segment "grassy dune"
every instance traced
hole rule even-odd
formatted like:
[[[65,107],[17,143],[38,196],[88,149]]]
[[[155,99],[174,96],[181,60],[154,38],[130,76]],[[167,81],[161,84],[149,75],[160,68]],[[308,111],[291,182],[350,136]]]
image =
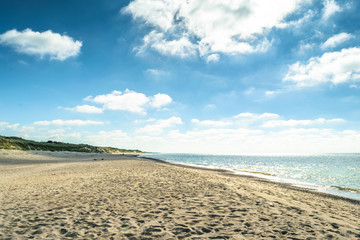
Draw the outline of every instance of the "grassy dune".
[[[29,151],[27,150],[50,151],[62,151],[77,152],[100,153],[142,153],[142,151],[137,150],[121,149],[109,147],[102,147],[94,146],[86,144],[75,144],[59,142],[54,141],[40,142],[29,140],[24,139],[17,137],[12,137],[0,136],[0,149],[17,150],[22,150]]]

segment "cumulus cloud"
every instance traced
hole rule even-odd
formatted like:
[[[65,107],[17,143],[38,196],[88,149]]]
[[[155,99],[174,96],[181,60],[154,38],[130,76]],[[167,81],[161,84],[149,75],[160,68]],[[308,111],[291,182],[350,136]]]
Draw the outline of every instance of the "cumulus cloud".
[[[115,110],[122,110],[137,113],[145,113],[144,106],[149,100],[147,96],[141,93],[138,93],[133,91],[127,90],[123,93],[120,91],[116,91],[116,90],[108,94],[100,95],[94,97],[88,96],[88,97],[84,99],[93,102],[103,104],[104,109]]]
[[[164,129],[170,128],[175,126],[178,125],[183,124],[181,118],[177,117],[170,117],[172,118],[156,120],[154,123],[150,124],[136,130],[137,133],[154,135],[158,135],[162,133],[163,133]]]
[[[311,120],[292,120],[294,119],[288,120],[274,120],[266,121],[263,125],[262,123],[261,127],[266,128],[287,127],[307,126],[308,126],[320,124],[336,123],[340,123],[345,121],[342,119],[337,118],[335,119],[331,119],[317,118],[319,119]]]
[[[43,32],[37,32],[30,29],[26,29],[20,32],[15,29],[6,32],[0,35],[0,44],[8,46],[14,48],[17,52],[30,55],[34,55],[38,56],[42,58],[48,56],[53,60],[57,60],[62,61],[70,57],[79,55],[82,42],[80,41],[74,41],[71,37],[54,33],[50,30]]]
[[[144,37],[143,40],[144,44],[140,47],[134,49],[140,54],[145,52],[148,47],[164,55],[180,57],[185,58],[196,55],[196,45],[190,42],[189,38],[183,37],[178,39],[168,40],[165,38],[164,33],[158,32],[154,30]]]
[[[104,123],[104,122],[88,120],[66,120],[56,119],[58,120],[46,121],[37,121],[33,123],[36,126],[48,126],[52,125],[57,126],[76,126],[95,125],[103,125]]]
[[[328,52],[324,54],[320,57],[316,57],[310,58],[306,64],[302,64],[299,62],[289,66],[289,71],[283,79],[283,81],[290,81],[301,87],[308,86],[314,86],[319,84],[324,83],[330,82],[334,84],[338,84],[360,80],[360,48],[355,47],[353,48],[349,48],[334,52]]]
[[[99,108],[94,106],[88,105],[81,105],[77,106],[73,108],[64,108],[67,110],[76,112],[92,114],[96,114],[103,113],[103,109],[101,108]]]
[[[150,106],[155,107],[153,108],[158,108],[158,109],[171,103],[172,102],[172,98],[166,94],[161,94],[159,93],[150,98]]]
[[[341,12],[343,9],[337,4],[335,0],[324,0],[323,4],[324,4],[323,14],[323,18],[324,20],[328,20],[332,15],[338,12]]]
[[[147,49],[153,49],[164,55],[173,56],[177,56],[182,58],[196,55],[205,56],[208,61],[218,60],[218,55],[213,55],[218,53],[233,54],[247,54],[257,52],[266,52],[272,43],[266,39],[266,34],[273,28],[283,28],[286,24],[286,17],[297,10],[304,1],[298,0],[280,0],[270,1],[254,0],[250,1],[244,0],[239,1],[223,0],[206,1],[198,0],[189,1],[175,0],[159,0],[155,2],[148,0],[133,0],[130,4],[121,10],[124,13],[132,15],[133,19],[140,21],[153,28],[143,39],[143,45],[135,49],[140,53],[144,52]]]
[[[321,46],[322,49],[333,48],[337,46],[342,43],[347,41],[354,37],[352,34],[344,33],[340,33],[331,37],[324,42]]]
[[[115,110],[119,110],[142,114],[146,114],[145,108],[148,107],[156,108],[160,108],[165,106],[171,103],[172,101],[171,97],[165,94],[157,94],[153,96],[147,96],[143,93],[139,93],[127,89],[123,92],[119,91],[114,91],[108,94],[100,95],[94,97],[90,96],[86,97],[85,100],[90,101],[96,103],[103,104],[103,109]]]

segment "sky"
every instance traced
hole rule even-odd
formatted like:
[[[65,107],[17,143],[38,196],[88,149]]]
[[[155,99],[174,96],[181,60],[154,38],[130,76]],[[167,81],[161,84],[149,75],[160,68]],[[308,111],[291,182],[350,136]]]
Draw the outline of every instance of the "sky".
[[[360,3],[356,0],[236,0],[134,0],[130,1],[70,0],[0,1],[0,135],[21,137],[41,141],[48,140],[132,149],[155,152],[223,154],[272,153],[307,153],[360,152]]]

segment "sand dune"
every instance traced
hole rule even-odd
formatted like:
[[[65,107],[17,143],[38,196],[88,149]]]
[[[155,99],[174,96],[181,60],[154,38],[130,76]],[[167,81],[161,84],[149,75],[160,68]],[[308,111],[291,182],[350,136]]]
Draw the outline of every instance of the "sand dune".
[[[331,198],[324,195],[293,189],[253,178],[229,176],[225,173],[180,167],[153,161],[119,155],[59,153],[39,153],[0,151],[0,239],[74,239],[260,239],[360,239],[360,203]]]

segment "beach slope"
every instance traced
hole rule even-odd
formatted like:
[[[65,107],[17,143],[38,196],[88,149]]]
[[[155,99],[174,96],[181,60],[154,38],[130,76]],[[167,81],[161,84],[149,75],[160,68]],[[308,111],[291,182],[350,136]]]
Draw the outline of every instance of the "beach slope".
[[[76,238],[87,239],[268,239],[360,239],[360,207],[358,202],[344,200],[291,188],[253,178],[231,176],[223,172],[187,168],[125,155],[23,152],[1,150],[0,155],[0,239],[72,239]]]

